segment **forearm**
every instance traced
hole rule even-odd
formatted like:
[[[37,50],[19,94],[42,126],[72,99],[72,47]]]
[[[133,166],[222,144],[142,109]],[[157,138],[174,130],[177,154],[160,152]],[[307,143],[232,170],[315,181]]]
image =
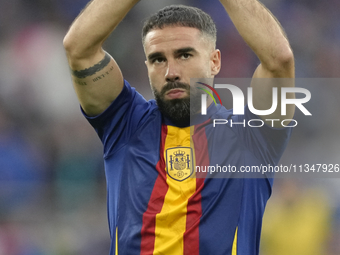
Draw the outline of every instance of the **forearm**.
[[[73,23],[64,39],[64,46],[68,54],[76,58],[88,57],[100,50],[102,45],[105,40],[130,10],[139,0],[92,0]]]
[[[220,0],[238,31],[245,41],[259,58],[263,66],[269,70],[274,70],[293,60],[293,55],[288,41],[284,32],[279,23],[276,19],[261,3],[256,0]]]

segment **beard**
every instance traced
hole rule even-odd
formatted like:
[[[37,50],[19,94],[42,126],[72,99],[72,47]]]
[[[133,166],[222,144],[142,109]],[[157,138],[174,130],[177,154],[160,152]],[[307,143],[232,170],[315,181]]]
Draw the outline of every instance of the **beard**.
[[[181,127],[190,126],[190,116],[194,115],[198,113],[201,107],[201,96],[202,92],[196,88],[190,87],[190,85],[185,83],[177,82],[168,82],[162,89],[159,93],[153,86],[153,92],[158,106],[161,113],[166,117],[172,121],[176,126]],[[165,95],[169,90],[178,88],[185,89],[188,95],[188,96],[182,98],[167,100],[165,99]]]

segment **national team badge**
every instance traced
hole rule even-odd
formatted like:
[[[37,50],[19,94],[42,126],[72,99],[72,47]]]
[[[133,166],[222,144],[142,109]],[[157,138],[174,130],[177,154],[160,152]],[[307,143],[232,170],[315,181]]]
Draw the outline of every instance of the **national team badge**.
[[[192,153],[192,149],[189,147],[177,147],[175,148],[171,148],[166,150],[166,160],[167,172],[169,176],[175,180],[180,181],[182,181],[190,177],[193,173],[193,166],[192,162],[193,160]]]

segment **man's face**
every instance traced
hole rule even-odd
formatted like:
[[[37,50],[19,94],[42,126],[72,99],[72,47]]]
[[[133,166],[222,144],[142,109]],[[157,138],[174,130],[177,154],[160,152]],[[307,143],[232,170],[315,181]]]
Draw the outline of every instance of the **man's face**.
[[[189,124],[181,122],[188,122],[190,118],[190,114],[197,113],[201,107],[199,105],[201,96],[200,89],[190,88],[190,78],[212,78],[220,71],[220,52],[214,49],[212,42],[200,33],[198,29],[195,28],[175,26],[177,27],[166,27],[162,29],[155,29],[149,32],[145,39],[144,48],[147,59],[146,63],[151,86],[159,107],[162,113],[180,125],[184,125]],[[191,102],[192,109],[190,113],[190,91],[192,100],[196,102]],[[193,107],[198,100],[197,106]]]

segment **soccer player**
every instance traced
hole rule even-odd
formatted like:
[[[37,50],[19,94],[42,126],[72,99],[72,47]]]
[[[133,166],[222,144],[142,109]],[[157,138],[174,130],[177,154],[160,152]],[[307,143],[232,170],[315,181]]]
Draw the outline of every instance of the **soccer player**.
[[[99,136],[104,146],[104,157],[108,197],[108,213],[111,242],[110,254],[179,254],[249,255],[258,254],[262,219],[266,203],[271,193],[272,178],[195,178],[195,166],[231,165],[236,167],[266,164],[277,164],[287,144],[292,128],[282,128],[275,121],[275,128],[267,124],[260,128],[245,128],[241,126],[213,128],[212,119],[231,119],[235,121],[263,118],[281,120],[280,107],[269,116],[254,116],[246,106],[244,116],[237,116],[220,105],[208,103],[207,115],[198,115],[200,104],[193,102],[191,108],[189,94],[196,100],[202,96],[190,83],[190,78],[212,78],[219,73],[221,65],[220,51],[215,48],[216,38],[216,29],[211,17],[200,9],[180,5],[166,7],[150,17],[143,26],[142,37],[150,84],[156,100],[147,101],[124,79],[119,67],[112,57],[102,49],[103,42],[138,1],[134,0],[93,0],[75,20],[65,38],[64,43],[72,73],[72,80],[84,114]],[[294,78],[294,57],[288,41],[279,23],[267,9],[257,0],[220,0],[240,34],[261,61],[254,73],[254,78]],[[271,104],[271,84],[257,84],[253,101],[257,109],[269,109]],[[294,108],[289,107],[285,119],[293,118]],[[194,117],[191,124],[189,118]]]

